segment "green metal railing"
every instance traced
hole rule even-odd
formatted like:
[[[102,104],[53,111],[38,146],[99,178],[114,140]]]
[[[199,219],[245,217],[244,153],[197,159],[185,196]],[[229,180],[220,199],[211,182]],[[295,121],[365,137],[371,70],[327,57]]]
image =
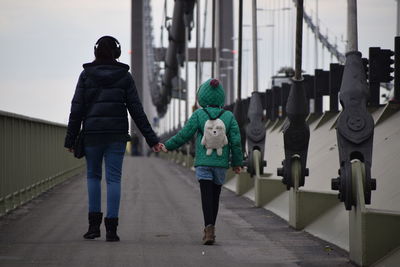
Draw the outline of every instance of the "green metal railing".
[[[0,111],[0,216],[30,200],[70,177],[82,172],[85,166],[85,162],[74,158],[63,146],[66,129],[66,125],[31,118],[11,113]]]

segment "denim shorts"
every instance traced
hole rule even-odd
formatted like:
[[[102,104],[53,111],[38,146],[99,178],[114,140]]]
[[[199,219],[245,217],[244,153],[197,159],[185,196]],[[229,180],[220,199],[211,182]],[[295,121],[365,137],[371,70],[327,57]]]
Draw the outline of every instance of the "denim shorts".
[[[197,166],[195,171],[197,179],[200,180],[209,180],[214,182],[215,184],[222,185],[224,184],[227,169],[222,167],[200,166]]]

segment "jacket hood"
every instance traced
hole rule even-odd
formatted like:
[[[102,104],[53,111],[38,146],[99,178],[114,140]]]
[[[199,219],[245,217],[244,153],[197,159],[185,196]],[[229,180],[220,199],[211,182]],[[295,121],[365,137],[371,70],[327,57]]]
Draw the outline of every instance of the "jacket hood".
[[[123,77],[124,77],[129,70],[129,66],[125,64],[116,61],[114,62],[95,62],[83,64],[83,67],[87,76],[91,78],[94,82],[104,84],[110,84],[121,79]]]
[[[208,106],[213,106],[224,107],[225,97],[224,89],[217,79],[209,79],[200,86],[197,95],[200,106],[204,108]]]

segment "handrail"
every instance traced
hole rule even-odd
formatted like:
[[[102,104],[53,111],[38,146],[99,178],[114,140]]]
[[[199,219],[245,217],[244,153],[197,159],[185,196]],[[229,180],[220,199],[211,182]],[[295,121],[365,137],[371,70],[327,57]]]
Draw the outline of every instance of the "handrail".
[[[32,199],[68,178],[81,172],[85,166],[84,161],[75,159],[63,146],[66,129],[66,125],[4,111],[0,111],[0,216],[3,215],[26,202]]]
[[[51,125],[55,126],[62,127],[66,128],[68,126],[65,124],[59,123],[45,120],[31,117],[23,115],[5,111],[0,110],[0,116],[8,117],[25,120],[33,122]]]

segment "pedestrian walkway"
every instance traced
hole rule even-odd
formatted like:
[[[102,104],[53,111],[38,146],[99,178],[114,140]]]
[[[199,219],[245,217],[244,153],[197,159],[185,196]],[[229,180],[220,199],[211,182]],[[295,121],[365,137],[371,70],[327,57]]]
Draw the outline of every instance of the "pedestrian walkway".
[[[85,177],[79,176],[71,179],[4,217],[0,218],[0,266],[82,266],[86,267],[119,266],[286,266],[353,266],[349,262],[347,253],[306,233],[291,229],[286,222],[267,210],[253,207],[252,202],[225,189],[222,191],[219,217],[217,223],[217,243],[213,246],[201,246],[203,223],[199,188],[192,171],[159,158],[126,157],[124,162],[120,222],[118,230],[121,242],[105,242],[104,224],[102,227],[102,238],[95,240],[83,240],[82,235],[87,229],[87,199]]]

